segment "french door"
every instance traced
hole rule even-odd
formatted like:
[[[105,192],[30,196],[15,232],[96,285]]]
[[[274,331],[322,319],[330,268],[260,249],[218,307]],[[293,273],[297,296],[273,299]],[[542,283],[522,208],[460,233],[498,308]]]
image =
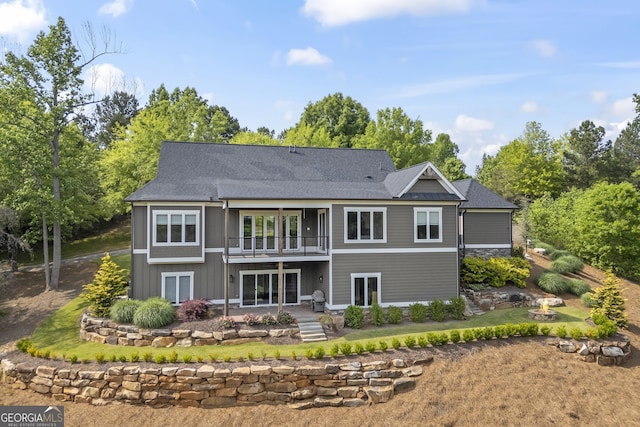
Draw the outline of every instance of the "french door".
[[[261,270],[259,271],[246,271],[240,272],[241,280],[241,293],[242,295],[241,306],[270,306],[278,304],[278,270]],[[284,287],[283,304],[299,304],[300,284],[300,270],[284,270]]]
[[[375,302],[380,303],[380,297],[381,273],[371,273],[365,274],[355,273],[351,275],[352,291],[352,304],[359,306],[368,307]]]

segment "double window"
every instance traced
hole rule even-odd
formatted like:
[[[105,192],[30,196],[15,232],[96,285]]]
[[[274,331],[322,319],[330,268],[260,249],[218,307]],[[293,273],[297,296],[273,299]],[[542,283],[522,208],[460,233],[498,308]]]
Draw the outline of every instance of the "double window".
[[[154,244],[158,246],[169,245],[199,245],[199,211],[154,211],[153,217],[154,229]]]
[[[242,223],[241,226],[242,251],[277,251],[279,243],[278,212],[241,212]],[[292,251],[300,249],[301,243],[301,234],[300,211],[286,211],[282,217],[282,229],[283,233],[282,240],[283,250]]]
[[[378,242],[382,243],[386,242],[386,208],[345,208],[344,212],[345,218],[345,242]]]
[[[162,280],[162,285],[161,296],[170,301],[173,305],[178,305],[187,300],[193,299],[193,284],[194,272],[168,272],[161,274]]]
[[[380,303],[381,299],[380,297],[381,273],[352,273],[351,278],[352,304],[358,306],[369,307],[375,302]]]
[[[442,242],[442,208],[414,208],[414,240],[416,243],[421,242]]]

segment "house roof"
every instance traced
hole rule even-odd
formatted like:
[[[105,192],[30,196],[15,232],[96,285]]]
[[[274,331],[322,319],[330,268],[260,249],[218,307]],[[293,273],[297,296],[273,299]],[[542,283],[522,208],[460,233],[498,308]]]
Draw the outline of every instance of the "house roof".
[[[126,201],[214,201],[230,199],[312,199],[383,200],[401,197],[408,184],[415,181],[424,171],[425,163],[397,171],[388,153],[382,150],[341,149],[331,148],[244,145],[210,143],[164,142],[161,149],[157,175],[154,179],[127,197]],[[422,194],[421,200],[441,200],[442,194]],[[457,195],[452,200],[462,200]]]
[[[461,209],[517,209],[518,207],[473,179],[466,179],[452,182],[453,186],[457,188],[460,193],[465,197],[466,201],[463,201],[460,206]]]

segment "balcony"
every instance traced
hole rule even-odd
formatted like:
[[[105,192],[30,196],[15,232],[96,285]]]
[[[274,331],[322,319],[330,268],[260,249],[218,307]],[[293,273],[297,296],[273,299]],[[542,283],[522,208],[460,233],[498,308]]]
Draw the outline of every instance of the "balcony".
[[[262,260],[276,258],[317,257],[322,260],[328,259],[328,236],[309,236],[279,237],[273,236],[255,237],[229,237],[229,259],[258,259]]]

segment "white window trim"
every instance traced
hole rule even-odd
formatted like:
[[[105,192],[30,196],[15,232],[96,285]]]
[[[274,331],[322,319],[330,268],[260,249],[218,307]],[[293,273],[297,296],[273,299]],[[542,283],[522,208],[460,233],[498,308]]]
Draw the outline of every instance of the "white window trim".
[[[428,207],[430,208],[422,207],[414,207],[414,218],[413,227],[414,243],[441,243],[443,240],[443,229],[442,222],[443,224],[442,207]],[[429,213],[432,212],[437,212],[439,220],[439,239],[418,239],[418,223],[417,219],[418,213]],[[427,234],[429,229],[429,220],[428,222],[429,215],[427,215]]]
[[[190,280],[189,300],[193,300],[194,284],[194,272],[193,271],[189,272],[161,272],[161,297],[166,299],[165,292],[165,285],[167,277],[176,277],[176,295],[179,299],[179,282],[178,278],[181,276],[188,276]],[[179,305],[179,302],[171,301],[172,305]]]
[[[200,218],[200,210],[152,210],[152,244],[157,247],[162,246],[199,246],[200,244],[201,225]],[[196,223],[195,242],[171,242],[170,232],[171,224],[171,220],[170,222],[171,215],[182,215],[182,235],[184,240],[185,232],[184,228],[185,226],[185,215],[196,215]],[[160,215],[167,215],[168,219],[167,230],[167,242],[157,242],[157,217]]]
[[[366,279],[373,277],[377,278],[378,287],[377,294],[377,303],[381,304],[382,285],[381,276],[381,272],[375,273],[351,273],[351,304],[355,306],[355,278],[364,278],[366,283]],[[369,305],[362,306],[365,307],[371,307],[371,301],[368,301]]]
[[[251,305],[243,305],[243,282],[244,276],[249,275],[267,274],[269,275],[278,274],[278,269],[273,269],[271,270],[241,270],[239,273],[239,289],[240,299],[239,297],[240,307],[257,307],[278,306],[278,301],[271,302],[271,304]],[[284,269],[282,274],[292,273],[296,273],[298,278],[297,283],[297,302],[283,303],[283,305],[300,305],[301,279],[302,281],[301,269]],[[274,284],[277,288],[278,282],[270,284],[273,288]],[[270,299],[271,297],[271,293],[269,293]]]
[[[253,252],[253,251],[261,253],[266,252],[278,252],[279,228],[279,216],[277,210],[263,210],[259,211],[247,210],[241,210],[239,213],[239,247],[242,252]],[[253,217],[258,216],[275,216],[275,249],[243,249],[243,241],[245,237],[244,232],[244,216],[249,216]],[[302,211],[298,210],[287,210],[283,212],[283,217],[297,216],[298,217],[297,248],[292,249],[288,249],[284,246],[283,250],[289,252],[302,251]],[[252,222],[252,232],[251,239],[255,238],[255,219]],[[282,231],[285,233],[285,237],[289,237],[286,229]]]
[[[387,207],[345,207],[343,215],[344,229],[344,243],[387,243]],[[371,239],[363,239],[360,237],[361,229],[360,224],[361,212],[369,212],[371,215]],[[383,216],[383,239],[374,239],[373,236],[374,233],[373,228],[373,212],[382,212]],[[358,235],[357,239],[348,239],[348,214],[351,212],[357,212],[357,231]]]

